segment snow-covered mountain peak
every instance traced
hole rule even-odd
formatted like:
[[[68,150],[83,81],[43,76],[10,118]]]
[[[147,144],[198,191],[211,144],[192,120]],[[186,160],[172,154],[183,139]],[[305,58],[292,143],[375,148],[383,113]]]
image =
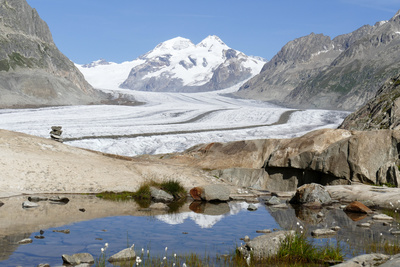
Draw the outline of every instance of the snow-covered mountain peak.
[[[194,47],[194,44],[188,39],[180,37],[176,37],[176,38],[171,39],[161,43],[158,45],[156,47],[153,51],[158,51],[156,50],[162,51],[181,50],[186,49],[190,47]]]
[[[96,61],[94,61],[88,64],[82,65],[83,68],[91,68],[102,65],[110,65],[111,63],[106,61],[105,59],[100,59]]]
[[[198,44],[197,43],[196,47],[204,47],[211,48],[215,46],[220,47],[224,49],[230,49],[218,36],[214,35],[210,35],[208,36]]]
[[[93,71],[90,71],[86,68],[82,66],[81,71],[92,85],[97,88],[118,87],[136,90],[180,92],[194,92],[216,90],[227,88],[232,86],[259,73],[265,62],[253,57],[249,57],[244,54],[229,47],[218,37],[214,35],[210,35],[200,42],[199,44],[195,45],[188,39],[180,37],[174,38],[161,43],[148,53],[131,62],[126,62],[119,64],[102,65],[98,62],[93,63]]]

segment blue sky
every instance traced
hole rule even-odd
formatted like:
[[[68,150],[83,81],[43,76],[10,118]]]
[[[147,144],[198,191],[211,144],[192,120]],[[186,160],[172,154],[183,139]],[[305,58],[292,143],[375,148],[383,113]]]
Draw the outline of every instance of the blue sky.
[[[56,44],[61,51],[75,63],[88,63],[101,58],[114,62],[130,61],[151,50],[159,43],[178,36],[187,38],[196,44],[209,35],[217,35],[229,46],[245,53],[270,59],[288,42],[294,39],[312,33],[322,33],[331,37],[350,32],[366,24],[372,25],[378,21],[391,19],[400,7],[400,0],[243,0],[113,0],[27,0],[31,7],[35,8],[41,17],[49,26]]]

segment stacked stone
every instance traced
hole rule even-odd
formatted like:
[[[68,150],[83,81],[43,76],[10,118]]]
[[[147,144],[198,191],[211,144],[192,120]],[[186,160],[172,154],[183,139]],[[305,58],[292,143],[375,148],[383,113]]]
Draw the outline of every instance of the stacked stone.
[[[52,131],[50,133],[50,137],[54,140],[59,142],[63,142],[63,140],[61,136],[62,132],[62,127],[60,126],[53,126],[51,127]]]

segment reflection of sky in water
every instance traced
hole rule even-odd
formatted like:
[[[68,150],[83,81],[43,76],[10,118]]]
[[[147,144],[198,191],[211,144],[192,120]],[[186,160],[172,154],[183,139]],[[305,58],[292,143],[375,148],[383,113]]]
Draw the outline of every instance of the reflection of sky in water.
[[[128,244],[135,244],[136,253],[140,252],[141,248],[149,249],[152,255],[160,254],[164,255],[164,250],[167,245],[169,253],[185,254],[193,252],[201,254],[207,253],[213,256],[232,252],[241,242],[240,238],[247,235],[251,238],[257,236],[256,230],[278,228],[279,226],[264,207],[252,212],[246,210],[247,204],[235,206],[236,210],[224,215],[211,216],[194,213],[184,213],[185,219],[179,224],[167,224],[168,218],[164,216],[163,221],[151,216],[147,217],[122,216],[97,219],[89,221],[76,223],[57,228],[45,229],[45,239],[33,239],[38,233],[31,234],[34,243],[20,246],[8,260],[0,262],[0,266],[35,266],[41,263],[48,263],[53,266],[62,264],[61,255],[86,252],[91,253],[96,259],[100,254],[100,250],[105,242],[109,242],[108,256],[126,248]],[[202,228],[194,219],[200,216],[202,220],[208,220],[214,224],[209,228]],[[53,233],[53,229],[70,229],[71,234]],[[103,240],[95,240],[99,238]]]

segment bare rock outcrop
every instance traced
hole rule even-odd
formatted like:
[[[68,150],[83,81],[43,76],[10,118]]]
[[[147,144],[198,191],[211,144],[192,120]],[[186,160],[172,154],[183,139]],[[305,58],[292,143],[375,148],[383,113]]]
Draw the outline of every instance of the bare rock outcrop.
[[[278,139],[252,140],[224,143],[214,143],[198,145],[178,154],[171,156],[166,160],[210,170],[216,176],[236,185],[261,189],[284,191],[292,191],[303,184],[316,183],[326,185],[363,183],[370,184],[383,184],[390,183],[398,187],[400,174],[399,169],[400,132],[391,130],[359,131],[351,131],[340,129],[320,129],[300,137],[289,139]]]
[[[0,57],[0,107],[40,106],[45,105],[60,105],[83,104],[99,102],[106,97],[92,88],[72,62],[60,52],[53,41],[51,33],[47,25],[40,17],[36,10],[31,8],[25,0],[16,0],[10,1],[0,0],[0,42],[1,46]]]

